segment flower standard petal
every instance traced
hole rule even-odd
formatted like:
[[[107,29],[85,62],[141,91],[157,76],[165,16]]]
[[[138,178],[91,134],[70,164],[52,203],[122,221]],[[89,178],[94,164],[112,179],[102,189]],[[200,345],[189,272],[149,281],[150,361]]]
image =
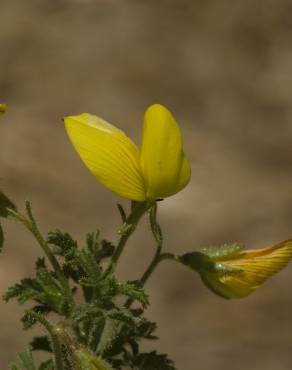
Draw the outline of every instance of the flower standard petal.
[[[172,195],[181,190],[188,182],[190,178],[190,166],[183,152],[182,145],[182,136],[178,125],[171,113],[163,106],[158,104],[154,104],[147,109],[145,113],[143,129],[141,155],[141,166],[145,182],[146,192],[147,199],[151,200],[166,197]]]
[[[85,164],[93,174],[102,184],[115,193],[131,200],[142,201],[146,200],[144,187],[144,183],[139,164],[140,157],[138,149],[134,143],[126,136],[124,132],[102,119],[86,113],[76,116],[69,116],[64,119],[66,130],[77,152]]]

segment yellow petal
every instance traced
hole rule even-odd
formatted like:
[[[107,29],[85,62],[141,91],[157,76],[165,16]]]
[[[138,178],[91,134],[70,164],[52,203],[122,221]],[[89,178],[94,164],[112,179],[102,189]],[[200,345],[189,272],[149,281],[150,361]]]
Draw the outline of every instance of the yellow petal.
[[[149,107],[145,113],[144,119],[141,154],[141,165],[146,187],[146,195],[149,200],[166,197],[174,194],[186,186],[190,178],[190,166],[183,152],[182,143],[182,136],[178,125],[171,113],[162,105],[156,104]]]
[[[102,119],[87,113],[76,116],[71,116],[64,119],[66,130],[76,150],[87,167],[102,184],[115,193],[129,199],[139,201],[144,201],[146,197],[144,186],[144,181],[142,176],[139,162],[140,158],[138,149],[134,143],[126,136],[124,132]]]
[[[288,240],[274,246],[256,250],[241,251],[232,259],[222,262],[224,265],[241,269],[242,271],[235,274],[221,273],[216,272],[216,273],[207,274],[206,278],[208,281],[218,293],[228,298],[242,298],[250,294],[269,278],[284,268],[289,263],[292,258],[292,240]]]
[[[0,115],[4,114],[7,108],[6,104],[1,104],[0,102]]]

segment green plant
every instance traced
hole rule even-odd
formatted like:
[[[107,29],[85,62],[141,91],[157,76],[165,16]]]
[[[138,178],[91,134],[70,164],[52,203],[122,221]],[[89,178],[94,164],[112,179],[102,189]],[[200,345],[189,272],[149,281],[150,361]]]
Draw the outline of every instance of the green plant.
[[[146,310],[150,303],[144,286],[161,261],[168,260],[185,265],[198,273],[205,284],[211,291],[227,299],[244,297],[251,293],[270,277],[288,264],[292,257],[292,239],[268,248],[247,251],[241,244],[225,245],[177,255],[167,252],[163,243],[163,234],[157,218],[157,211],[160,198],[169,196],[181,190],[190,179],[190,168],[182,149],[182,138],[177,124],[168,110],[157,104],[146,112],[144,126],[143,143],[140,155],[138,150],[123,132],[99,118],[87,114],[65,119],[67,130],[76,150],[94,175],[111,190],[131,200],[129,211],[118,204],[121,220],[118,245],[102,238],[99,231],[88,233],[83,244],[79,245],[71,234],[58,230],[49,233],[45,236],[41,233],[32,212],[30,203],[26,201],[25,212],[21,211],[0,191],[0,217],[20,222],[33,236],[44,254],[35,261],[35,277],[25,278],[7,290],[3,297],[6,302],[16,299],[19,304],[30,302],[32,307],[24,312],[22,319],[23,328],[27,330],[37,323],[46,329],[46,335],[33,338],[28,350],[19,354],[18,363],[10,365],[12,370],[175,370],[175,365],[166,355],[155,352],[142,352],[140,344],[147,340],[156,340],[157,325],[146,318]],[[148,216],[150,229],[156,244],[156,251],[145,272],[134,281],[119,281],[115,273],[117,265],[130,237],[134,232],[141,218]],[[49,358],[37,366],[33,358],[33,351],[46,351]],[[3,244],[3,232],[0,224],[0,248]],[[125,168],[130,168],[129,182],[125,174]]]

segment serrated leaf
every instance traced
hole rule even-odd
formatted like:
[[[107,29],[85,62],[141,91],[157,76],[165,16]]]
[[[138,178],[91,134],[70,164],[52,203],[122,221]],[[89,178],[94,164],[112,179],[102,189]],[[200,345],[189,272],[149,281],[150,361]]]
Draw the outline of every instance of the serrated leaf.
[[[48,337],[46,336],[42,336],[38,337],[34,337],[30,344],[31,349],[34,351],[38,350],[39,351],[43,351],[47,352],[52,353],[52,348],[51,343]]]
[[[23,317],[22,316],[21,321],[23,325],[23,329],[26,330],[30,329],[37,321],[36,320],[33,316],[28,313],[25,313]],[[32,311],[34,311],[37,313],[45,315],[52,311],[51,308],[45,305],[37,305],[32,308]]]
[[[115,248],[115,246],[110,242],[106,240],[103,240],[102,239],[100,248],[96,254],[96,261],[99,262],[105,258],[111,257],[113,255]]]
[[[65,232],[65,233],[59,230],[57,230],[53,232],[48,233],[47,242],[57,247],[54,251],[57,254],[64,256],[66,256],[66,254],[71,253],[77,249],[77,242],[73,239],[69,233]]]
[[[135,317],[131,311],[130,309],[124,308],[115,308],[106,312],[106,315],[111,318],[128,324],[138,325],[141,321],[142,320],[138,317]]]
[[[119,292],[134,300],[136,300],[141,303],[143,307],[145,307],[150,304],[149,303],[149,299],[143,288],[139,287],[137,282],[129,281],[128,282],[120,284],[119,287]]]
[[[103,310],[92,303],[85,303],[78,306],[76,306],[72,313],[72,318],[78,322],[89,318],[97,318],[98,316],[102,316],[104,312],[104,310]]]
[[[39,293],[39,287],[35,279],[25,278],[19,283],[18,283],[11,287],[10,286],[4,295],[3,294],[3,298],[7,303],[11,298],[16,298],[20,304],[22,304],[28,300],[28,299],[37,297]]]
[[[145,318],[141,318],[137,325],[132,327],[131,328],[131,336],[138,339],[142,338],[147,339],[152,339],[150,340],[157,339],[157,338],[154,334],[157,328],[157,324],[148,320]]]
[[[22,316],[21,320],[23,327],[23,329],[26,330],[30,329],[31,327],[37,323],[36,319],[30,315],[26,313],[25,313],[23,317]]]
[[[161,354],[159,354],[155,351],[147,353],[143,353],[137,356],[134,361],[135,369],[138,370],[176,370],[173,361],[167,358],[167,355]]]

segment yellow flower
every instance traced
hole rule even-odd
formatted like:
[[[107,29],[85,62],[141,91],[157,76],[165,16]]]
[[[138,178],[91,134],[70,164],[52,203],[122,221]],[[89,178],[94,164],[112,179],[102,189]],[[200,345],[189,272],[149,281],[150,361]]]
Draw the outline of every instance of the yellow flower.
[[[141,149],[139,150],[135,143],[122,131],[99,117],[86,113],[76,116],[65,117],[65,127],[74,147],[87,167],[102,184],[116,194],[135,201],[149,201],[170,196],[176,193],[186,186],[190,178],[190,165],[183,152],[181,132],[177,123],[171,113],[162,105],[154,104],[145,111]]]
[[[0,102],[0,115],[4,114],[7,108],[6,104],[1,104]]]
[[[287,240],[271,247],[261,249],[245,250],[244,247],[237,245],[227,245],[217,248],[208,248],[198,252],[188,253],[180,257],[179,260],[198,272],[206,286],[215,293],[227,299],[234,298],[242,298],[247,296],[259,287],[269,278],[284,268],[289,263],[292,258],[292,240]]]

